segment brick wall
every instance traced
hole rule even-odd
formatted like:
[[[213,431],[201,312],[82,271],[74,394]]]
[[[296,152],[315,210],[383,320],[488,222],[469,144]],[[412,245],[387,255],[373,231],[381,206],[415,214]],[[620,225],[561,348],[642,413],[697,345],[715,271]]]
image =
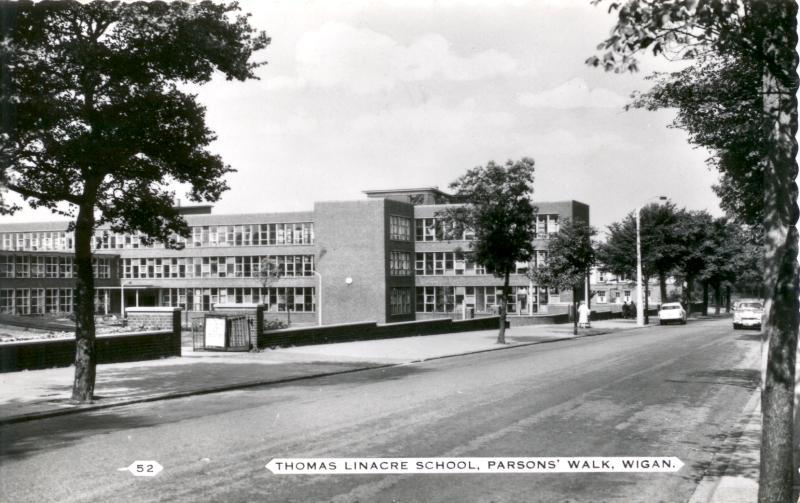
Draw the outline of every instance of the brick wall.
[[[440,334],[469,331],[494,329],[499,326],[499,317],[487,317],[472,320],[454,321],[449,318],[441,318],[433,320],[382,324],[378,324],[374,322],[363,322],[334,325],[328,325],[321,327],[293,328],[263,332],[258,338],[258,344],[259,348],[281,346],[296,346],[342,342]]]
[[[176,325],[179,332],[180,331],[181,319],[181,309],[170,307],[132,307],[126,309],[126,326],[151,330],[173,330]]]
[[[149,360],[181,355],[180,328],[178,324],[178,330],[164,330],[142,333],[117,334],[97,337],[96,344],[98,363],[102,364]],[[51,339],[38,341],[5,343],[0,345],[0,372],[43,369],[57,367],[67,367],[73,364],[75,356],[75,339]]]

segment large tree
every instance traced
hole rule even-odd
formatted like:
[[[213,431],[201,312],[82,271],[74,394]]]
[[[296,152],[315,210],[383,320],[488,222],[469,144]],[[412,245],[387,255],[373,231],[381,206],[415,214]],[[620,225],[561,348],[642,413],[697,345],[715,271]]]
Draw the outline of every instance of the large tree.
[[[665,85],[687,78],[699,90],[709,90],[697,96],[678,92],[670,103],[689,117],[697,107],[710,115],[678,126],[695,124],[702,130],[707,124],[712,137],[721,136],[720,141],[711,141],[687,128],[697,144],[710,148],[722,173],[719,192],[723,198],[723,205],[743,221],[758,221],[762,225],[764,236],[764,281],[767,305],[764,333],[767,347],[762,396],[763,419],[759,497],[760,502],[783,502],[792,500],[793,467],[795,370],[799,314],[798,239],[797,172],[795,135],[797,131],[797,3],[792,0],[632,0],[624,3],[612,2],[609,7],[619,13],[610,37],[600,45],[606,52],[600,57],[591,57],[588,63],[615,71],[636,70],[638,54],[646,51],[688,61],[694,69],[679,76],[666,76]],[[720,127],[717,118],[728,119],[742,127]],[[732,98],[719,99],[729,91],[738,91]],[[754,124],[741,114],[758,116]]]
[[[597,231],[585,222],[566,219],[561,223],[558,233],[551,235],[547,245],[548,253],[547,263],[543,266],[530,269],[528,275],[532,281],[542,286],[572,291],[573,301],[573,332],[576,336],[578,332],[578,321],[577,302],[590,270],[595,262],[595,246],[593,239]]]
[[[536,208],[532,205],[531,197],[533,192],[534,160],[529,158],[523,158],[517,161],[508,160],[503,166],[493,162],[469,170],[450,185],[458,205],[450,207],[436,215],[446,222],[445,228],[456,235],[462,234],[464,229],[473,229],[475,237],[470,246],[476,262],[484,266],[486,270],[503,279],[498,344],[505,344],[505,333],[510,274],[515,271],[517,262],[526,262],[530,260],[534,251],[535,223]]]
[[[232,169],[205,148],[216,138],[205,124],[205,110],[192,95],[182,90],[180,84],[208,82],[217,71],[237,81],[255,78],[254,70],[262,63],[251,62],[252,53],[268,45],[268,36],[253,29],[235,4],[163,2],[143,3],[58,1],[34,3],[25,1],[0,3],[4,41],[0,45],[1,85],[0,160],[7,187],[21,196],[31,207],[43,207],[72,218],[71,227],[75,232],[76,288],[76,355],[72,399],[83,403],[93,399],[96,359],[93,308],[94,288],[91,241],[97,227],[105,224],[114,232],[142,232],[150,239],[175,245],[174,235],[187,235],[188,227],[175,208],[172,184],[189,186],[188,197],[194,201],[216,201],[227,187],[222,177]]]
[[[666,299],[666,281],[680,263],[682,256],[682,249],[678,240],[679,231],[680,213],[673,203],[651,204],[640,209],[640,233],[642,264],[642,280],[644,291],[644,303],[645,323],[649,323],[649,305],[648,296],[650,279],[655,278],[659,280],[661,299]],[[634,277],[637,270],[636,237],[636,226],[635,215],[631,212],[622,221],[609,224],[607,240],[598,249],[598,260],[603,270],[619,275]]]

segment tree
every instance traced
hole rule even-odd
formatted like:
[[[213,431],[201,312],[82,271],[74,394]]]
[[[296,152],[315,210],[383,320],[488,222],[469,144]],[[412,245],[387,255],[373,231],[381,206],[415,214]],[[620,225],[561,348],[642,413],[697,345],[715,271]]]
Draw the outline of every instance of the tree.
[[[707,239],[708,230],[713,220],[710,214],[704,211],[681,211],[679,217],[679,222],[676,228],[676,240],[681,249],[680,257],[677,267],[677,275],[685,281],[685,287],[683,291],[683,300],[687,313],[691,313],[693,300],[692,296],[695,283],[705,267],[706,257],[704,245]]]
[[[688,93],[677,93],[673,105],[689,117],[692,106],[708,112],[709,117],[686,123],[719,136],[721,141],[708,142],[722,175],[718,192],[723,198],[723,204],[741,220],[761,223],[764,235],[764,281],[767,305],[764,329],[767,348],[763,376],[762,409],[763,417],[759,502],[783,502],[791,500],[794,473],[793,459],[795,371],[799,315],[798,232],[795,226],[798,220],[796,144],[797,118],[797,2],[790,0],[669,0],[659,1],[633,0],[621,5],[616,2],[610,3],[610,10],[618,9],[618,18],[610,36],[599,47],[607,52],[601,57],[590,57],[587,63],[616,71],[637,70],[637,54],[646,51],[692,62],[694,70],[682,75],[702,90],[704,81],[714,83],[699,103]],[[738,127],[718,127],[723,121],[710,120],[732,118],[732,124],[751,124],[742,114],[759,116],[757,123],[747,129],[746,140],[735,139],[743,131]],[[723,90],[741,92],[730,99],[719,100],[713,96]],[[723,70],[729,68],[739,76],[752,75],[741,84]],[[762,190],[737,201],[736,196],[760,185]],[[706,136],[694,135],[692,140],[705,147]]]
[[[81,403],[93,400],[96,360],[93,309],[94,286],[91,241],[97,226],[106,225],[114,232],[143,232],[147,241],[159,240],[175,248],[175,235],[187,235],[188,227],[173,205],[174,193],[169,187],[176,182],[189,187],[188,197],[194,201],[216,201],[228,187],[221,177],[233,170],[218,157],[205,149],[216,137],[205,125],[205,110],[192,95],[180,90],[179,83],[207,83],[218,70],[229,79],[245,80],[255,78],[254,70],[263,63],[250,62],[252,54],[270,43],[264,32],[256,32],[235,4],[194,3],[43,2],[0,3],[0,17],[6,36],[0,47],[2,70],[0,108],[2,112],[0,158],[8,188],[20,195],[30,206],[46,208],[74,219],[70,227],[75,231],[76,289],[76,365],[72,399]]]
[[[595,262],[595,246],[592,239],[596,234],[596,230],[583,221],[573,221],[566,219],[561,223],[558,233],[551,235],[548,245],[548,260],[544,266],[531,269],[528,274],[531,280],[541,286],[571,290],[573,295],[573,309],[574,317],[573,333],[577,336],[577,302],[582,288],[591,269]]]
[[[645,323],[649,323],[649,280],[654,277],[659,279],[661,299],[666,299],[666,280],[682,260],[682,249],[678,240],[679,213],[673,203],[651,204],[640,209],[640,232],[644,297]],[[637,268],[636,253],[636,229],[635,216],[631,212],[623,221],[612,223],[608,228],[608,239],[598,249],[598,260],[603,270],[619,275],[635,276]]]
[[[474,230],[474,239],[470,244],[476,263],[483,265],[487,271],[503,279],[498,344],[505,344],[505,332],[508,298],[510,294],[509,282],[510,274],[515,270],[517,262],[526,262],[530,260],[534,251],[533,242],[535,235],[535,218],[536,210],[531,201],[534,167],[533,159],[523,158],[518,161],[509,160],[502,166],[491,161],[484,167],[479,167],[469,170],[450,185],[456,202],[461,204],[451,206],[436,215],[444,221],[448,234],[461,235],[464,229]]]
[[[700,273],[701,279],[709,284],[714,289],[715,314],[719,314],[722,297],[722,286],[733,284],[741,267],[740,260],[744,253],[744,243],[740,230],[736,225],[731,223],[725,218],[719,218],[713,220],[707,230],[706,238],[702,244],[701,249],[705,258],[703,268]]]

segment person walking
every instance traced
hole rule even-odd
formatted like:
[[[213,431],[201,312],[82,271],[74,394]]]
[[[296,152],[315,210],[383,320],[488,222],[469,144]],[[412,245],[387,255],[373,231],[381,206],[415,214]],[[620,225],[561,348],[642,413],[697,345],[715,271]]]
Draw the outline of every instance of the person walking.
[[[590,323],[589,319],[590,317],[591,311],[588,307],[585,302],[581,302],[578,309],[578,313],[579,317],[578,324],[580,328],[590,328]]]

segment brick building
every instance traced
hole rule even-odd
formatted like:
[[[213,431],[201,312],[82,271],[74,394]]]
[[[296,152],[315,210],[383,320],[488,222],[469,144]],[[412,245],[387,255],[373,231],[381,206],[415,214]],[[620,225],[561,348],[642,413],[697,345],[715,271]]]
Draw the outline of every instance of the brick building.
[[[182,239],[183,249],[171,250],[159,244],[144,246],[136,235],[117,235],[100,228],[94,238],[97,285],[96,310],[100,313],[117,313],[129,306],[176,306],[191,312],[206,312],[216,303],[265,303],[272,318],[291,318],[292,322],[328,324],[361,321],[395,322],[449,316],[494,314],[500,302],[501,281],[471,260],[468,231],[459,240],[445,240],[439,212],[449,203],[449,196],[435,188],[365,191],[365,200],[317,202],[310,212],[213,215],[210,206],[190,206],[181,209],[191,229],[190,238]],[[72,237],[65,222],[0,224],[0,312],[22,315],[72,311],[73,297]],[[536,254],[532,263],[519,264],[512,278],[509,316],[531,316],[571,300],[529,282],[524,271],[545,261],[547,238],[565,218],[589,220],[589,206],[575,201],[538,202]],[[258,275],[263,259],[273,261],[280,277],[265,286]]]

